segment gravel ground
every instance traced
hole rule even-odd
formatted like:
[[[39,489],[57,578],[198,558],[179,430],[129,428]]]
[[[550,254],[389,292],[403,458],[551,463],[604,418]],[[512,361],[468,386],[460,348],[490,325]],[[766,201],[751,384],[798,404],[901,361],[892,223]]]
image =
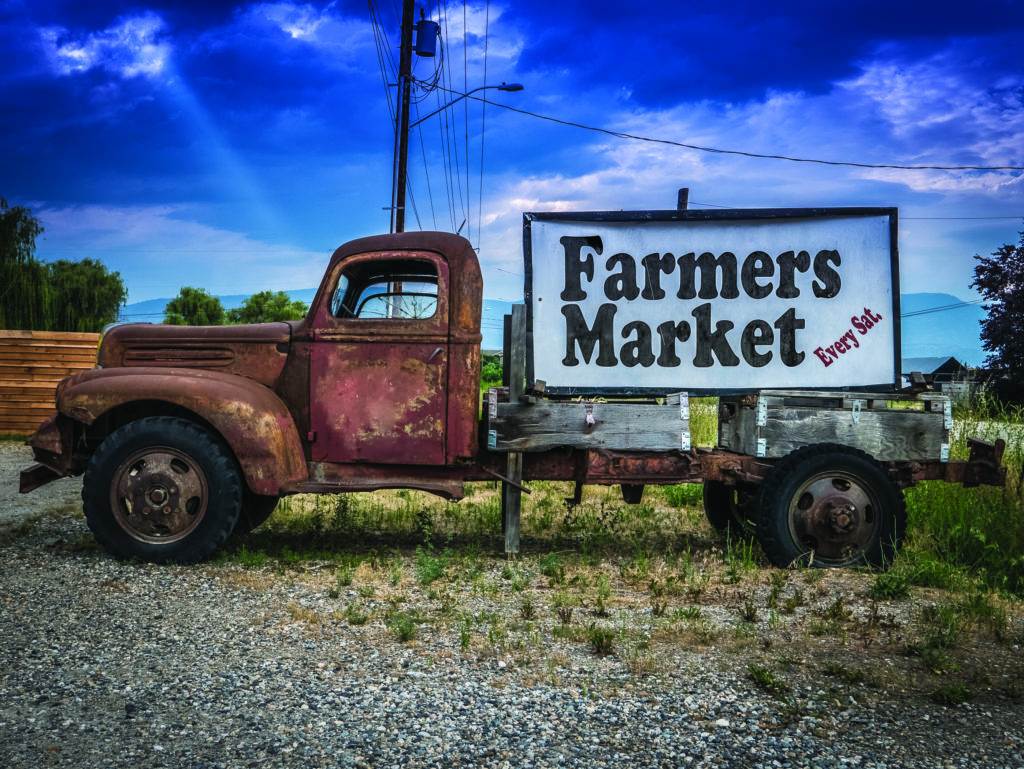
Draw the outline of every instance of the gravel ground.
[[[724,645],[696,654],[683,648],[652,675],[636,676],[614,659],[583,652],[558,657],[558,673],[517,662],[515,654],[462,654],[457,637],[428,630],[411,643],[400,644],[378,618],[358,627],[338,619],[327,576],[310,567],[290,573],[220,564],[186,568],[120,563],[95,550],[73,501],[79,486],[70,480],[22,498],[12,493],[17,470],[28,461],[24,447],[0,447],[0,521],[7,525],[0,542],[0,767],[466,766],[667,767],[1024,767],[1024,707],[995,697],[947,709],[894,688],[851,693],[801,683],[795,692],[798,709],[752,686],[743,669],[731,664]]]

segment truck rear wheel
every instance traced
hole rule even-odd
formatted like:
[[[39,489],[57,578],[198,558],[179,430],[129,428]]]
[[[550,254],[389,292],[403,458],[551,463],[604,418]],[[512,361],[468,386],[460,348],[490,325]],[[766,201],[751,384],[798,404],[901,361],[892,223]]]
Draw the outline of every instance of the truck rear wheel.
[[[906,512],[902,493],[889,478],[883,466],[863,451],[840,445],[823,444],[805,447],[793,452],[779,462],[762,485],[758,504],[757,537],[768,559],[777,566],[807,565],[821,567],[841,567],[865,564],[881,568],[891,564],[905,534]]]
[[[129,423],[110,434],[99,446],[86,469],[82,494],[86,519],[98,542],[113,555],[157,562],[193,563],[209,556],[228,538],[239,519],[244,485],[237,464],[226,448],[206,430],[190,421],[168,417],[148,417]]]
[[[703,486],[703,501],[705,513],[709,522],[718,533],[734,538],[751,537],[756,533],[756,519],[755,514],[757,498],[749,491],[717,481],[704,481]]]

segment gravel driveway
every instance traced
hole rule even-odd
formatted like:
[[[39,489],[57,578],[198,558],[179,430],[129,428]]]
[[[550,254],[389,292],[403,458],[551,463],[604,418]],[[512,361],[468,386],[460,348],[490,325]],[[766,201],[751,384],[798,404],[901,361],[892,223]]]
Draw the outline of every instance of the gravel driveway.
[[[79,483],[67,480],[23,498],[13,493],[17,470],[29,460],[23,446],[0,447],[0,727],[0,767],[486,766],[661,767],[1024,767],[1024,707],[996,697],[947,708],[888,689],[851,693],[801,685],[796,690],[804,705],[797,710],[753,686],[744,670],[730,664],[727,651],[677,652],[673,663],[645,676],[633,675],[618,661],[583,652],[562,659],[557,674],[544,668],[525,676],[508,657],[460,654],[458,639],[433,632],[401,645],[380,621],[360,625],[338,621],[325,586],[331,581],[311,567],[288,573],[219,563],[187,568],[120,563],[95,550],[74,500]]]

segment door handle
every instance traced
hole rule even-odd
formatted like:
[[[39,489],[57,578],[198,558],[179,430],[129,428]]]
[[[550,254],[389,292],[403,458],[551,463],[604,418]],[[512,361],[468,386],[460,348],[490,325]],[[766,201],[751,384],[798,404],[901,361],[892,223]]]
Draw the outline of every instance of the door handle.
[[[434,349],[434,350],[427,359],[426,363],[432,363],[443,351],[443,347],[438,347]]]

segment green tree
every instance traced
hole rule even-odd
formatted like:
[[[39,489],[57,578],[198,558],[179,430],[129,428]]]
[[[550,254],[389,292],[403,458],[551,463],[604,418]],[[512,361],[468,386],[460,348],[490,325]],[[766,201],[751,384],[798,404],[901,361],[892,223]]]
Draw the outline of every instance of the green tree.
[[[1008,376],[996,390],[1001,396],[1015,400],[1024,400],[1024,232],[1020,232],[1018,245],[1005,244],[987,257],[977,255],[972,287],[977,289],[987,301],[987,318],[982,321],[981,335],[983,346],[989,353],[986,363],[989,367],[1004,370]]]
[[[200,288],[188,287],[183,287],[177,296],[166,305],[164,323],[172,325],[222,325],[225,321],[225,312],[219,299]]]
[[[89,258],[76,262],[64,260],[48,263],[40,262],[35,255],[36,238],[44,231],[42,225],[27,208],[19,206],[11,207],[0,197],[0,328],[64,331],[101,331],[103,326],[116,320],[127,293],[119,274],[108,270],[101,262]]]
[[[241,307],[228,311],[228,322],[233,324],[248,323],[255,323],[301,319],[307,314],[308,306],[304,303],[297,300],[292,301],[284,291],[261,291],[250,296]]]
[[[0,328],[44,330],[48,328],[46,311],[49,288],[46,266],[35,258],[35,240],[43,231],[42,225],[27,208],[19,206],[10,207],[5,199],[0,196]]]
[[[49,324],[52,329],[66,331],[100,331],[104,326],[117,320],[120,309],[127,297],[127,291],[119,273],[110,271],[99,261],[87,258],[76,262],[61,259],[47,264],[50,287],[49,296]]]

